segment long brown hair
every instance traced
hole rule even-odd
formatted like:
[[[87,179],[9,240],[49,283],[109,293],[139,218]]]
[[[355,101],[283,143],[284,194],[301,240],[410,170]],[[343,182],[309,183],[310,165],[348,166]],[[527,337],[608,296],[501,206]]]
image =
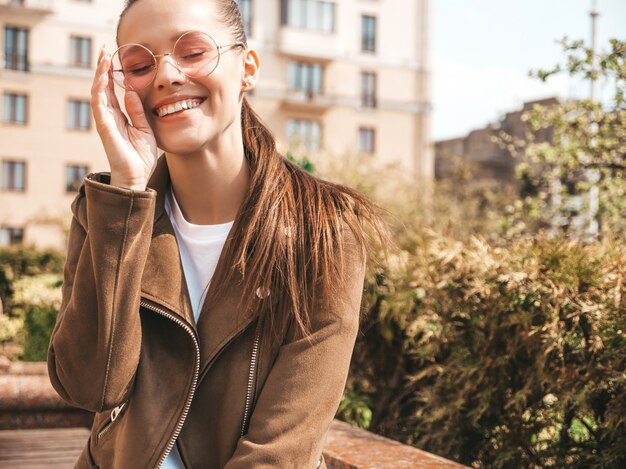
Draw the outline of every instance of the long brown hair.
[[[345,186],[317,178],[290,161],[277,151],[275,138],[244,96],[242,102],[241,123],[245,156],[249,167],[250,179],[248,190],[234,223],[222,254],[226,261],[221,262],[210,283],[218,285],[231,285],[242,274],[244,285],[239,307],[247,310],[252,309],[258,317],[264,320],[266,331],[278,341],[292,322],[301,336],[308,336],[313,316],[318,304],[322,304],[342,289],[342,281],[352,273],[342,271],[344,260],[343,244],[345,227],[351,230],[362,256],[366,258],[371,235],[376,235],[383,246],[390,241],[387,229],[380,215],[381,210],[364,196]],[[221,21],[233,34],[235,41],[240,41],[247,46],[247,39],[238,5],[234,0],[216,0]],[[210,287],[206,301],[210,303],[217,300],[222,289]],[[120,17],[120,21],[127,9],[139,0],[127,0]]]

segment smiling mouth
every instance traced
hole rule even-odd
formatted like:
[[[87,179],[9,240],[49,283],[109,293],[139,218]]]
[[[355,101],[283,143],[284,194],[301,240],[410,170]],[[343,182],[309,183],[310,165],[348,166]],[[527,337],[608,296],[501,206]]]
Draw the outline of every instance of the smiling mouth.
[[[157,108],[152,112],[158,117],[162,117],[183,112],[187,110],[193,109],[197,107],[204,102],[206,98],[191,98],[164,105]]]

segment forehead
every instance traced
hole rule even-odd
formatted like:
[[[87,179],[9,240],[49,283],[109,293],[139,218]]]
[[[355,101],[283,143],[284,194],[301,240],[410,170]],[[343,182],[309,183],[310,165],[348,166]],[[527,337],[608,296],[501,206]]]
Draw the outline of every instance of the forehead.
[[[139,0],[128,9],[120,21],[118,32],[118,39],[119,45],[130,43],[138,43],[152,48],[167,47],[183,32],[191,30],[200,30],[208,33],[219,42],[229,36],[229,32],[218,18],[215,2],[207,0]]]

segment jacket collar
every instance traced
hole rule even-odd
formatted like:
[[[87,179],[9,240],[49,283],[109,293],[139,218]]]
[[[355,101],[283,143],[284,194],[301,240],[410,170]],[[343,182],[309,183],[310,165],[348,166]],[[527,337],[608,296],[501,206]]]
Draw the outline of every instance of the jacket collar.
[[[142,279],[142,297],[170,310],[190,325],[198,334],[201,352],[201,368],[204,372],[213,359],[228,342],[251,323],[254,318],[253,311],[237,311],[237,304],[243,293],[243,279],[240,273],[233,285],[219,286],[212,283],[210,288],[221,288],[223,292],[218,301],[211,305],[203,303],[197,326],[195,322],[174,229],[165,210],[165,198],[170,185],[170,177],[164,153],[159,159],[147,186],[157,192],[152,237]],[[218,262],[218,266],[225,262],[224,253],[239,225],[236,219]]]

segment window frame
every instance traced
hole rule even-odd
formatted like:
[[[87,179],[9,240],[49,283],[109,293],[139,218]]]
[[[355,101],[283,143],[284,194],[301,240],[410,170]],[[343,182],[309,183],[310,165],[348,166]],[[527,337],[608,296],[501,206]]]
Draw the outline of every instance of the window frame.
[[[0,247],[4,247],[23,244],[24,242],[24,227],[18,227],[7,225],[2,224],[0,227]],[[3,231],[8,231],[8,243],[6,244],[3,243]],[[14,235],[16,231],[20,232],[19,238],[15,237]],[[18,241],[15,240],[18,239]]]
[[[361,107],[363,108],[374,109],[378,107],[377,88],[377,82],[378,80],[377,73],[373,71],[361,71]],[[367,83],[371,83],[371,90],[369,84]]]
[[[376,53],[377,40],[377,17],[372,14],[361,14],[361,52],[370,53]],[[366,28],[366,24],[367,20],[371,20],[371,30]],[[371,48],[367,47],[371,44]]]
[[[30,29],[26,27],[8,24],[4,24],[4,43],[3,47],[4,61],[4,69],[10,70],[27,72],[30,71],[29,51]],[[20,32],[23,33],[24,41],[24,49],[21,54],[19,49],[20,37]],[[13,51],[9,52],[8,45],[12,43]],[[10,31],[13,32],[11,41],[9,41]]]
[[[319,94],[323,93],[324,85],[324,65],[318,62],[310,62],[293,60],[288,62],[288,86],[290,90],[297,91],[303,91],[308,94],[312,93]]]
[[[245,33],[247,38],[251,37],[253,33],[254,6],[254,0],[236,0],[237,4],[238,4],[241,15]],[[247,5],[244,8],[243,4]]]
[[[83,131],[83,132],[91,130],[91,114],[90,103],[89,99],[83,98],[75,98],[71,97],[67,99],[66,114],[66,127],[68,130],[79,131]],[[87,118],[87,127],[81,127],[80,124],[81,113],[82,109],[78,106],[78,112],[74,111],[73,110],[75,118],[73,122],[74,123],[70,122],[70,113],[71,115],[70,106],[79,104],[82,106],[86,106],[87,112],[86,114]],[[78,125],[71,125],[77,123],[78,121]]]
[[[65,193],[73,193],[77,192],[84,178],[89,172],[89,165],[85,163],[65,163]],[[68,172],[73,169],[84,169],[84,174],[72,180],[70,185],[69,177],[70,173]]]
[[[84,68],[92,68],[93,50],[93,42],[91,37],[72,34],[70,38],[69,66],[73,67]],[[84,63],[82,60],[84,51],[84,44],[87,44],[87,59]]]
[[[363,154],[374,155],[376,151],[376,128],[369,126],[360,126],[358,130],[358,151]],[[361,145],[363,141],[363,135],[369,131],[369,140],[370,146],[367,148]]]
[[[29,104],[28,94],[22,92],[10,91],[4,91],[3,93],[2,108],[3,106],[2,120],[3,124],[12,125],[24,126],[28,124],[29,116],[28,104]],[[19,98],[23,98],[23,120],[18,120],[18,109],[17,102]],[[9,106],[9,117],[5,118],[7,105]]]
[[[27,174],[28,168],[28,162],[24,160],[15,158],[6,158],[1,161],[2,166],[1,171],[0,191],[4,192],[19,193],[26,193],[28,189],[28,178]],[[16,188],[15,181],[15,174],[12,174],[13,184],[11,185],[8,184],[12,180],[8,180],[7,187],[5,184],[5,177],[7,177],[5,174],[7,164],[11,164],[15,166],[20,165],[23,167],[22,176],[22,188]],[[15,172],[14,168],[12,172]]]
[[[337,2],[333,0],[281,0],[280,14],[281,16],[281,25],[296,28],[330,34],[336,33],[337,23]],[[330,26],[327,24],[330,18]]]
[[[322,144],[322,138],[323,132],[321,122],[313,119],[299,118],[288,118],[287,123],[287,136],[288,144],[291,145],[295,134],[289,130],[294,124],[297,128],[298,145],[303,147],[311,151],[316,151],[321,150]],[[315,137],[313,130],[315,127],[317,130],[317,139],[313,141],[312,137]],[[309,130],[304,132],[302,130],[306,130],[306,126],[310,126]]]

